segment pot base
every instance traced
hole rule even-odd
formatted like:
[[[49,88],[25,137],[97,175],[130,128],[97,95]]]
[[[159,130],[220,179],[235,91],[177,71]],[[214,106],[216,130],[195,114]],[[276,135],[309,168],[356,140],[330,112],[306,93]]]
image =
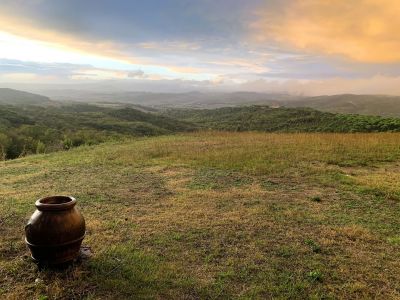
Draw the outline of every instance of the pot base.
[[[45,265],[57,265],[66,263],[71,262],[79,256],[81,244],[84,236],[79,239],[70,243],[62,245],[49,246],[33,245],[26,241],[27,245],[31,252],[31,258],[37,263]]]

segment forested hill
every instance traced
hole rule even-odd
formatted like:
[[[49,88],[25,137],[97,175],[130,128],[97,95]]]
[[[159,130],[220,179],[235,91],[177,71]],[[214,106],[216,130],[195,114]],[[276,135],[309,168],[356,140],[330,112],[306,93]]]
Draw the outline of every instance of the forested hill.
[[[202,128],[233,131],[262,131],[271,132],[275,131],[282,132],[369,132],[392,131],[400,131],[400,118],[386,118],[374,116],[350,115],[338,114],[323,112],[308,108],[271,108],[267,106],[249,106],[247,107],[228,107],[210,110],[204,109],[200,110],[190,109],[172,109],[165,111],[165,115],[179,120],[193,123]]]
[[[8,106],[0,105],[0,159],[10,159],[29,154],[49,152],[66,149],[82,145],[91,145],[106,141],[129,137],[162,135],[202,129],[208,129],[232,131],[296,132],[365,132],[400,131],[400,119],[355,115],[345,115],[322,112],[306,108],[272,108],[265,106],[231,107],[210,110],[182,109],[173,109],[155,113],[145,112],[128,107],[104,107],[85,104],[64,105],[42,107],[36,106]]]
[[[7,88],[0,88],[0,105],[38,105],[40,106],[52,104],[53,102],[47,97],[40,95],[26,92]]]
[[[41,107],[31,106],[27,107],[5,106],[0,106],[0,159],[11,159],[27,154],[48,152],[66,149],[82,145],[90,145],[114,139],[119,139],[130,136],[152,136],[193,130],[194,126],[186,122],[170,119],[169,117],[146,113],[131,108],[113,109],[83,104],[81,105],[74,105],[50,107]]]

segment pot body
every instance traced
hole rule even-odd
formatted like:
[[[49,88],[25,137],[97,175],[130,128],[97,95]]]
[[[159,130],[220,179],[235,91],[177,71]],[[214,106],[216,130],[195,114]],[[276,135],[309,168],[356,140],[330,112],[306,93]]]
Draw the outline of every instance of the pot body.
[[[62,264],[74,260],[79,254],[80,247],[85,234],[85,221],[79,210],[75,207],[76,201],[73,197],[63,196],[56,196],[39,199],[36,203],[37,210],[34,212],[25,228],[26,238],[26,242],[31,252],[33,259],[39,263],[48,264]]]

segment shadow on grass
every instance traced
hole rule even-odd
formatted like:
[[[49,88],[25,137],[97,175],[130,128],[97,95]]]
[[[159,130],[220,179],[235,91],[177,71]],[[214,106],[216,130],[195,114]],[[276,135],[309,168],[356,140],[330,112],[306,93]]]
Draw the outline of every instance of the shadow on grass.
[[[97,290],[107,295],[118,298],[118,296],[137,298],[152,298],[164,292],[168,289],[168,277],[172,276],[162,265],[159,259],[153,256],[131,248],[133,247],[116,245],[111,247],[105,251],[93,258],[88,262],[88,266],[90,273],[89,279],[95,285]]]
[[[207,284],[200,282],[190,274],[190,270],[184,270],[172,265],[168,264],[158,257],[135,249],[132,247],[124,245],[113,246],[96,257],[90,260],[88,267],[90,272],[89,279],[95,287],[95,291],[93,296],[103,296],[109,299],[216,299],[220,297],[231,296],[227,289],[225,280],[216,280],[216,282]]]
[[[188,183],[187,187],[190,189],[199,190],[215,190],[227,188],[238,187],[251,184],[254,181],[251,177],[240,173],[240,172],[229,171],[221,169],[210,168],[210,169],[203,168],[197,171],[192,179],[192,181]]]

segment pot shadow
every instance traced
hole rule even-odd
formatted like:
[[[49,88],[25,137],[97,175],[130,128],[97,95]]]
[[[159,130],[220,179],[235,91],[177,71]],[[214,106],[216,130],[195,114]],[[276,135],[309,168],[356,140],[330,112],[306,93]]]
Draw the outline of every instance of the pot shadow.
[[[47,270],[61,273],[71,268],[79,267],[80,266],[92,256],[92,252],[90,247],[85,246],[81,246],[78,257],[71,261],[66,262],[59,264],[51,264],[43,262],[37,261],[35,261],[32,257],[31,259],[35,262],[37,266],[39,271],[43,271]]]

